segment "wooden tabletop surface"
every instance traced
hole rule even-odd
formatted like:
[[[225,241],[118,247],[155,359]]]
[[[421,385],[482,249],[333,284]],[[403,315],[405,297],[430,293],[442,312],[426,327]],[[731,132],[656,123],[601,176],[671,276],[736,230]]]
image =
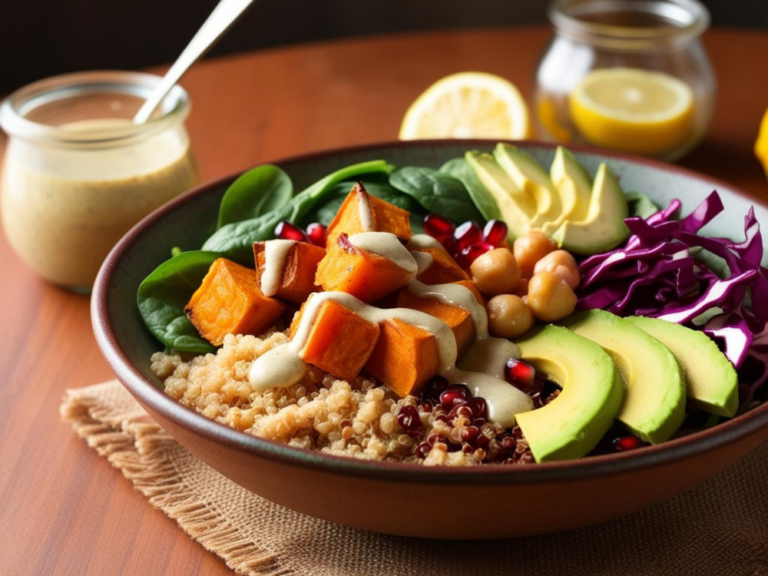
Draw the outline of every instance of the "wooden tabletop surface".
[[[23,266],[0,233],[0,574],[111,574],[227,574],[226,566],[183,533],[172,521],[149,505],[143,496],[59,420],[58,409],[64,390],[110,379],[111,374],[92,337],[88,299],[45,284]],[[315,150],[395,139],[401,119],[410,102],[437,78],[460,70],[482,70],[506,76],[530,96],[533,70],[550,33],[544,29],[506,29],[502,30],[435,33],[345,41],[246,54],[207,61],[195,67],[182,82],[192,97],[193,109],[188,125],[203,181],[271,160]],[[720,96],[708,139],[680,163],[730,182],[755,195],[768,200],[768,182],[752,151],[761,116],[768,105],[768,78],[757,65],[768,53],[768,33],[716,30],[708,33],[705,41],[719,78]]]

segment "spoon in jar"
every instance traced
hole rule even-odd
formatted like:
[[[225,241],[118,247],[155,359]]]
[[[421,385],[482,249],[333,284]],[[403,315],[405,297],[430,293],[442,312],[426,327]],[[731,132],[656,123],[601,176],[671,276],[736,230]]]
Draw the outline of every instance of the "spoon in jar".
[[[209,50],[237,20],[255,0],[221,0],[190,42],[159,83],[133,118],[133,124],[142,124],[147,121],[166,96],[191,66]]]

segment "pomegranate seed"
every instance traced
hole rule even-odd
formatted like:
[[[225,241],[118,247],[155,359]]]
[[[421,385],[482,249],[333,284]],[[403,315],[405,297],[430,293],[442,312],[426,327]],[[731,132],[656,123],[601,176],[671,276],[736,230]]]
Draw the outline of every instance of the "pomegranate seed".
[[[433,446],[434,444],[442,439],[442,435],[437,433],[432,433],[426,438],[426,442],[429,446]]]
[[[326,229],[322,224],[318,223],[312,223],[307,226],[306,233],[312,243],[318,246],[325,247],[326,243]]]
[[[440,394],[440,402],[444,409],[449,410],[456,406],[466,405],[471,397],[468,387],[463,384],[453,384]]]
[[[455,257],[459,254],[461,250],[458,241],[452,236],[447,238],[441,242],[443,246],[451,255]]]
[[[469,267],[478,257],[495,248],[496,247],[485,242],[479,242],[466,247],[461,250],[461,259],[464,263],[466,267]]]
[[[428,455],[432,448],[432,446],[426,442],[422,442],[417,446],[416,451],[416,455],[418,458],[425,459]]]
[[[471,409],[473,418],[485,418],[487,414],[487,404],[485,400],[481,397],[476,397],[469,401],[468,406]]]
[[[424,398],[427,400],[438,400],[441,394],[449,387],[449,383],[447,379],[441,376],[434,376],[428,383],[423,393]]]
[[[277,239],[290,240],[302,242],[308,242],[308,238],[303,230],[287,221],[282,221],[275,227],[274,234]]]
[[[433,408],[433,405],[431,401],[425,401],[421,403],[420,408],[421,411],[428,413],[432,412]]]
[[[512,450],[516,447],[516,442],[515,437],[511,435],[505,434],[501,439],[501,443],[503,447],[507,450]]]
[[[536,372],[534,368],[529,364],[519,359],[512,358],[507,361],[505,369],[505,376],[508,382],[514,386],[524,391],[530,390],[534,388]]]
[[[470,425],[472,426],[468,426],[461,431],[461,439],[465,442],[471,443],[479,437],[480,431],[478,427]]]
[[[396,419],[401,428],[406,432],[416,432],[421,428],[422,424],[417,410],[412,406],[403,406],[399,412]]]
[[[454,232],[454,237],[458,242],[462,250],[467,248],[482,241],[483,237],[482,231],[477,223],[469,221],[460,225]]]
[[[434,214],[428,214],[423,220],[423,228],[426,233],[431,236],[438,239],[446,239],[452,236],[455,230],[455,225],[449,220],[441,216]]]
[[[451,422],[457,417],[460,416],[465,418],[469,420],[472,418],[472,410],[465,404],[460,404],[454,406],[451,410],[448,415],[448,421]]]
[[[505,222],[497,220],[490,220],[483,229],[483,237],[484,241],[495,246],[503,245],[506,241],[507,237],[507,226]]]
[[[478,427],[482,427],[487,422],[486,418],[482,417],[484,418],[475,418],[473,421],[473,425]]]
[[[642,447],[645,443],[637,437],[629,435],[630,436],[625,436],[614,439],[612,443],[613,447],[616,452],[622,452],[636,449]]]

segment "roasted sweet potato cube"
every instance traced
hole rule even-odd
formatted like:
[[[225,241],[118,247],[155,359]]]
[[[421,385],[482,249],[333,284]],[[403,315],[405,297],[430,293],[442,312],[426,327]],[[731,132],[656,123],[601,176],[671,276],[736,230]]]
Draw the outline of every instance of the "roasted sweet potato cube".
[[[221,345],[226,334],[250,334],[259,335],[275,324],[285,309],[285,304],[276,299],[264,296],[259,288],[256,271],[220,257],[213,262],[201,285],[193,295],[185,309],[188,318],[202,336],[216,346]]]
[[[444,248],[424,247],[426,248],[409,248],[414,252],[418,251],[428,254],[432,257],[432,263],[422,272],[418,275],[417,279],[422,282],[429,285],[440,284],[444,284],[462,281],[469,281],[470,277]]]
[[[329,247],[325,257],[319,262],[315,282],[326,291],[339,291],[349,293],[368,304],[380,299],[403,286],[412,279],[412,275],[389,259],[357,247],[350,243],[346,234],[341,234],[335,245]]]
[[[458,306],[447,304],[436,299],[419,297],[411,292],[406,287],[401,290],[398,300],[398,307],[413,309],[426,313],[439,319],[450,327],[454,333],[457,344],[458,357],[462,356],[472,343],[476,335],[473,321],[470,312]],[[483,302],[482,297],[472,281],[461,281],[455,283],[463,286],[472,292],[479,303]]]
[[[319,306],[305,343],[299,353],[303,360],[337,377],[347,380],[354,380],[366,363],[374,349],[380,333],[379,325],[368,321],[334,300],[327,300]],[[307,307],[304,307],[292,324],[298,326]],[[296,334],[297,330],[292,326],[292,334]]]
[[[368,371],[401,397],[419,393],[425,383],[439,372],[439,349],[436,337],[428,331],[397,319],[390,319],[381,323],[381,332],[377,343],[365,367]]]
[[[409,212],[394,205],[368,194],[362,184],[357,183],[353,187],[327,229],[327,246],[330,247],[335,245],[340,234],[345,233],[350,236],[362,232],[389,232],[394,234],[402,240],[409,240],[411,236],[410,217]],[[361,215],[369,215],[369,228],[364,225]]]
[[[296,242],[288,251],[283,262],[278,288],[274,296],[291,302],[300,303],[305,301],[310,293],[320,290],[314,283],[318,263],[325,255],[325,249],[305,242]],[[266,242],[256,242],[253,247],[256,266],[257,280],[261,287],[262,277],[266,269]]]

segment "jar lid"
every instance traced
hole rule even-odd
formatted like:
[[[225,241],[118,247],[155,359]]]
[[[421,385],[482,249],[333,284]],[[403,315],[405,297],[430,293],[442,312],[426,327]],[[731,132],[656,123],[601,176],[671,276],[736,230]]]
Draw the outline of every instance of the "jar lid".
[[[68,123],[115,118],[129,120],[160,82],[162,77],[146,73],[117,71],[91,71],[56,76],[30,84],[14,92],[0,104],[0,125],[9,135],[54,145],[66,145],[79,147],[121,145],[150,136],[184,120],[189,112],[190,104],[187,92],[177,85],[169,92],[155,113],[146,123],[138,125],[127,121],[101,125],[97,128],[72,130],[66,127]]]

